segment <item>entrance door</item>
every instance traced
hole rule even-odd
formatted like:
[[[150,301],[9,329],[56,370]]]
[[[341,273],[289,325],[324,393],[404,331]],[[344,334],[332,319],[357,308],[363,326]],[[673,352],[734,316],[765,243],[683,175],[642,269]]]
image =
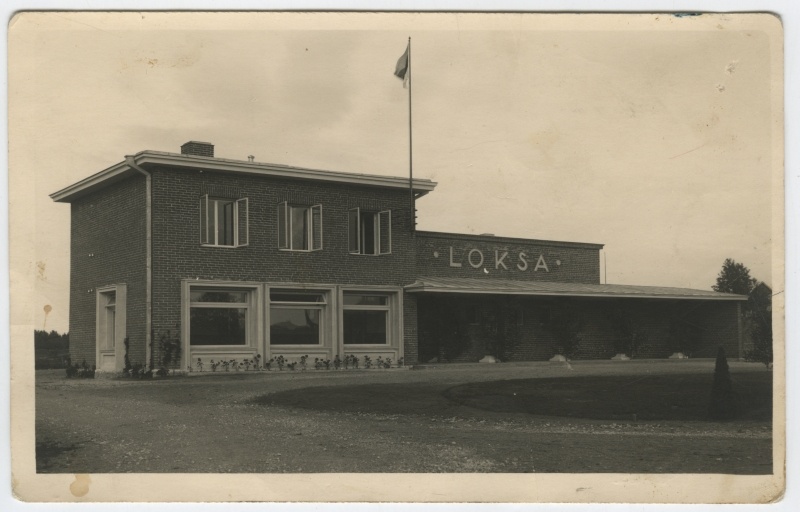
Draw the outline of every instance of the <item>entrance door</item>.
[[[124,359],[125,349],[124,342],[126,334],[125,309],[126,300],[125,285],[117,285],[100,289],[97,294],[96,343],[97,352],[96,365],[98,370],[106,372],[122,371],[124,365]]]

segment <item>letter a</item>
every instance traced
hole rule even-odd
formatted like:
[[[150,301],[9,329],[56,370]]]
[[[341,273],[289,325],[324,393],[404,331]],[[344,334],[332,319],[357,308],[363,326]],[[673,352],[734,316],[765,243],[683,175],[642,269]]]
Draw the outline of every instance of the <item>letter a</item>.
[[[545,270],[545,271],[549,273],[549,269],[543,257],[543,255],[540,255],[537,261],[537,263],[534,269],[535,272],[539,270],[541,268]]]

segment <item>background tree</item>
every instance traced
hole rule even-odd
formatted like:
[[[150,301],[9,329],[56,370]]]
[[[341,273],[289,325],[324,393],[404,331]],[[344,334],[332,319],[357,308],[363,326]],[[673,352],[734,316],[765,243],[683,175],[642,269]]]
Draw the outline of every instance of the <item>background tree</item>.
[[[722,268],[712,289],[718,292],[734,293],[748,296],[748,302],[742,307],[742,317],[745,323],[745,331],[754,346],[744,354],[745,360],[762,362],[769,367],[772,363],[773,358],[772,343],[772,317],[771,306],[772,290],[766,283],[760,282],[751,276],[749,268],[728,257],[723,264]]]
[[[748,295],[755,287],[758,281],[750,276],[750,270],[742,264],[732,259],[728,258],[724,262],[721,270],[716,279],[716,284],[711,287],[716,292],[730,293]]]
[[[745,353],[745,360],[760,362],[771,368],[773,360],[772,343],[773,339],[772,328],[772,289],[763,282],[759,282],[750,293],[746,312],[744,314],[747,330],[754,347]]]

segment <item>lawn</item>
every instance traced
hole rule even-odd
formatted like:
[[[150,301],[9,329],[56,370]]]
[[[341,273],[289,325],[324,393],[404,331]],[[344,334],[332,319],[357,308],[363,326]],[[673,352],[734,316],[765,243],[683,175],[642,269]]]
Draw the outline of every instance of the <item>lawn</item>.
[[[712,379],[706,374],[647,374],[642,376],[636,375],[613,376],[601,375],[549,378],[507,379],[467,383],[450,387],[430,382],[406,384],[378,384],[305,388],[264,395],[255,400],[259,403],[328,411],[368,412],[386,414],[417,414],[439,416],[485,417],[484,412],[614,420],[635,420],[706,421]],[[736,376],[733,387],[737,393],[741,412],[737,420],[770,422],[772,415],[772,374],[765,371],[756,373],[742,373]]]

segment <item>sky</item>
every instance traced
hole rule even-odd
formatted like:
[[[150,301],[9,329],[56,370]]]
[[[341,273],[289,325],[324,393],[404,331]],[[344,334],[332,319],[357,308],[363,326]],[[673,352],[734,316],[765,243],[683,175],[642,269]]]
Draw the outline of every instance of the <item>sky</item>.
[[[755,278],[772,284],[773,194],[780,162],[780,104],[775,101],[779,27],[771,18],[722,15],[679,18],[668,15],[589,16],[473,15],[228,14],[174,15],[166,13],[34,13],[15,19],[9,27],[10,215],[24,211],[32,229],[23,235],[36,251],[24,264],[36,278],[31,306],[36,328],[68,330],[69,280],[69,205],[53,202],[48,195],[144,149],[175,152],[189,139],[213,142],[216,156],[320,169],[397,176],[408,175],[408,91],[392,73],[411,36],[413,176],[437,181],[436,190],[418,201],[418,229],[605,244],[606,282],[710,289],[726,257],[746,264]]]

